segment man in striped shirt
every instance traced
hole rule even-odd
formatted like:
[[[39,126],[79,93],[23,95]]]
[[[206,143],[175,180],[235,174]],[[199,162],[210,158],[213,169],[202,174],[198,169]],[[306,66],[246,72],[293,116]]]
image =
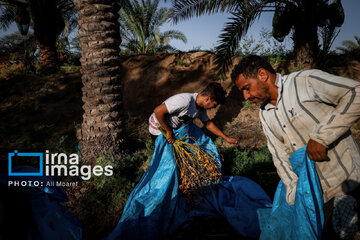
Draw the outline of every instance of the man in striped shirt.
[[[295,72],[285,76],[275,72],[271,65],[260,57],[252,55],[242,59],[232,72],[232,79],[243,94],[245,100],[249,100],[255,103],[261,104],[260,115],[263,129],[268,141],[268,146],[278,173],[286,188],[286,200],[290,206],[294,204],[296,188],[298,177],[293,171],[288,159],[292,153],[306,145],[309,158],[316,161],[316,167],[323,191],[324,203],[328,202],[335,197],[340,196],[358,189],[360,184],[360,153],[359,148],[350,131],[350,127],[360,119],[360,82],[337,76],[316,69]]]

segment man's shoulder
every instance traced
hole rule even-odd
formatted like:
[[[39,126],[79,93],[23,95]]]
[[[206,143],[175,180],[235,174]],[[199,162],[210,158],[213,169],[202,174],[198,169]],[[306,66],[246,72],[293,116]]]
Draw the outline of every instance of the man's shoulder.
[[[193,99],[195,94],[193,93],[178,93],[180,94],[176,94],[167,99],[166,101],[171,100],[175,100],[189,102]]]
[[[298,77],[296,76],[302,77],[306,77],[304,78],[311,76],[326,75],[330,74],[319,69],[305,69],[303,70],[291,73],[290,75],[294,76],[292,77]]]
[[[194,97],[194,93],[181,93],[174,95],[164,101],[164,102],[167,106],[170,105],[176,106],[181,106],[185,107],[190,105],[191,101],[193,101]]]
[[[310,78],[324,76],[322,77],[329,75],[329,73],[323,71],[318,69],[304,69],[306,70],[302,70],[290,73],[290,74],[282,76],[282,80],[284,85],[287,86],[292,85],[294,81],[298,82],[301,81],[305,81]]]

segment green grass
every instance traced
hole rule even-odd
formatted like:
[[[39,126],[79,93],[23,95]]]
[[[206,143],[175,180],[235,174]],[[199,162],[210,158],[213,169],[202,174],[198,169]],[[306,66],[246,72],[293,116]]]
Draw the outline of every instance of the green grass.
[[[254,109],[256,108],[256,104],[255,104],[248,100],[242,102],[243,105],[242,110],[249,109]]]
[[[241,149],[236,147],[218,148],[219,153],[223,156],[224,160],[222,167],[222,171],[224,175],[248,177],[258,183],[272,199],[280,177],[277,176],[276,169],[272,162],[272,157],[266,146],[263,146],[258,148],[249,148]]]
[[[174,62],[177,66],[181,66],[188,67],[189,65],[185,63],[182,59],[178,58],[176,58],[175,57]]]

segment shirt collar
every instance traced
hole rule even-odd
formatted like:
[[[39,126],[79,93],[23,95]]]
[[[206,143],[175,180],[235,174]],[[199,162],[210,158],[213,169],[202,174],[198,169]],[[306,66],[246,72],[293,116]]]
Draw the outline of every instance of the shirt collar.
[[[275,84],[278,88],[278,96],[276,104],[276,106],[270,103],[265,104],[267,105],[262,105],[261,108],[265,110],[269,110],[277,107],[282,97],[283,89],[283,77],[280,73],[276,73],[276,79]]]

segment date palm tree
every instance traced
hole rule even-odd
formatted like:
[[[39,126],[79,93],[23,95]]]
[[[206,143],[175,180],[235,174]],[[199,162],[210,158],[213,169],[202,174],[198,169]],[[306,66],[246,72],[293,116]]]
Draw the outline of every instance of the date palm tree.
[[[73,0],[78,11],[78,33],[81,43],[82,55],[81,59],[82,71],[81,69],[83,86],[82,91],[83,108],[84,112],[80,135],[79,137],[83,163],[94,164],[99,155],[106,155],[114,157],[117,159],[121,159],[121,148],[123,140],[122,130],[123,118],[121,114],[122,98],[122,92],[120,76],[120,49],[119,47],[121,42],[119,26],[119,1],[113,0]]]
[[[65,26],[64,18],[69,19],[73,19],[75,15],[74,5],[71,0],[0,0],[0,7],[1,11],[0,18],[0,28],[6,30],[14,20],[17,23],[19,30],[22,34],[26,35],[27,31],[24,30],[23,26],[28,26],[32,23],[35,37],[39,46],[40,62],[40,71],[46,73],[51,73],[58,70],[58,61],[56,43],[57,38],[63,30]]]
[[[358,56],[360,56],[360,37],[358,36],[354,36],[355,40],[356,41],[348,40],[342,41],[342,46],[335,48],[338,50],[342,53],[345,54],[357,53]]]
[[[162,32],[160,32],[160,27],[172,17],[173,11],[166,8],[158,8],[159,0],[141,0],[141,4],[136,0],[128,0],[123,3],[120,13],[121,34],[123,42],[122,41],[122,46],[132,53],[140,54],[144,54],[169,51],[175,50],[169,43],[170,40],[175,39],[182,40],[185,44],[187,41],[185,35],[179,31],[173,30]]]
[[[204,14],[210,14],[220,12],[230,12],[232,16],[220,36],[220,43],[216,46],[217,62],[222,71],[227,71],[228,67],[231,63],[231,57],[238,46],[240,39],[247,33],[248,29],[263,12],[271,11],[275,12],[273,20],[273,35],[277,40],[282,41],[285,37],[291,33],[294,45],[294,56],[297,63],[306,66],[314,66],[318,57],[320,48],[318,37],[318,27],[324,25],[326,21],[330,21],[333,27],[340,27],[344,21],[344,12],[341,4],[341,0],[334,0],[331,4],[329,0],[222,0],[173,0],[174,14],[173,20],[176,22]]]

